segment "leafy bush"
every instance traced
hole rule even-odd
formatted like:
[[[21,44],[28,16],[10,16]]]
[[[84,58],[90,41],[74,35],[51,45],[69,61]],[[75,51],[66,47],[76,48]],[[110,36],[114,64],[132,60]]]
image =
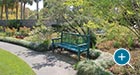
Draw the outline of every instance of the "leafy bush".
[[[120,47],[120,43],[117,41],[116,40],[113,44],[114,48],[119,48]]]
[[[136,39],[136,35],[135,37],[134,35],[127,27],[121,26],[116,23],[109,23],[108,26],[107,26],[104,28],[103,28],[106,32],[106,37],[105,37],[107,41],[109,40],[116,41],[114,43],[114,47],[118,48],[119,47],[129,47],[129,48],[133,46],[132,43],[133,45],[133,40]]]
[[[48,38],[48,40],[45,40],[43,43],[39,44],[37,48],[36,49],[36,50],[41,51],[48,51],[50,48],[51,42]]]
[[[0,26],[0,32],[3,32],[4,30],[3,26]]]
[[[99,50],[91,50],[90,53],[90,55],[92,55],[96,57],[98,57],[94,60],[87,60],[81,61],[74,66],[76,70],[77,69],[78,70],[77,75],[111,75],[113,74],[105,69],[107,69],[111,67],[113,64],[114,66],[114,60],[113,62],[112,54],[105,52],[103,52]]]
[[[5,30],[6,35],[9,36],[14,36],[16,34],[17,30],[18,29],[6,27]]]
[[[100,56],[101,52],[98,50],[90,50],[89,54],[89,58],[92,59],[96,59]]]
[[[25,27],[20,27],[18,31],[19,32],[16,32],[15,36],[17,37],[15,38],[23,39],[28,36],[29,32],[30,32],[30,28],[28,28],[24,26]]]
[[[112,75],[112,73],[106,70],[100,66],[95,63],[94,60],[84,60],[86,61],[82,61],[77,64],[76,69],[78,70],[77,75]]]
[[[19,31],[21,34],[21,35],[26,36],[29,34],[30,30],[30,28],[28,28],[24,26],[25,27],[21,27],[20,26]]]
[[[114,66],[114,61],[112,57],[113,57],[112,54],[111,54],[107,52],[102,52],[101,50],[101,53],[99,57],[95,60],[96,63],[106,69],[112,66],[113,64]]]
[[[90,48],[96,47],[95,46],[97,42],[95,41],[97,41],[96,36],[93,31],[90,31]]]
[[[9,20],[8,23],[8,27],[12,28],[19,29],[19,27],[23,26],[20,24],[20,20]]]
[[[0,32],[0,36],[6,36],[6,33],[2,32]]]
[[[134,40],[131,35],[129,38],[128,36],[128,43],[127,43],[129,48],[132,48],[134,45]]]
[[[27,37],[24,39],[30,41],[35,42],[40,42],[41,43],[46,40],[51,39],[51,36],[52,32],[50,27],[46,27],[45,25],[37,25],[39,26],[34,26],[32,30],[29,34],[29,37]]]

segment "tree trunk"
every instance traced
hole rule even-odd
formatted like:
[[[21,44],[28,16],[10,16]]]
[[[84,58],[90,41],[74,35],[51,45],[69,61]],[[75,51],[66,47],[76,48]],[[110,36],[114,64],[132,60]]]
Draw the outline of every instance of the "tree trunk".
[[[24,3],[23,8],[23,18],[25,21],[25,7],[26,3]]]
[[[38,15],[39,9],[39,0],[37,0],[36,4],[37,2],[37,19],[39,19],[39,13]]]
[[[21,12],[20,17],[20,25],[22,25],[23,13],[23,1],[21,0],[20,11]]]
[[[19,8],[18,0],[16,2],[16,21],[18,18],[18,6]]]
[[[1,10],[1,21],[3,18],[3,5],[2,3]]]
[[[6,16],[6,26],[8,23],[8,4],[5,4],[5,8]]]

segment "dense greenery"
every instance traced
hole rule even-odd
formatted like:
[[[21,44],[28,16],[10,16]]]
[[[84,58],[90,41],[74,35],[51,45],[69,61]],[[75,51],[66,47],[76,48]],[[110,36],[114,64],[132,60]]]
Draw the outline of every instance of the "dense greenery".
[[[4,50],[0,49],[0,62],[1,60],[0,65],[0,75],[35,75],[35,74],[32,70],[24,61],[12,54]]]

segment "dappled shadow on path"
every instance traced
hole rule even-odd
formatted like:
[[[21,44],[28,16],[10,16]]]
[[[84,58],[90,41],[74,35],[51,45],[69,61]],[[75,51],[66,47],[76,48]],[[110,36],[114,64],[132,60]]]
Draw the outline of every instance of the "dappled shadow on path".
[[[29,49],[25,51],[20,51],[15,53],[20,56],[20,55],[24,55],[26,57],[34,57],[44,53],[40,52],[37,52]]]
[[[30,60],[32,63],[32,68],[38,70],[45,67],[60,67],[66,69],[68,69],[72,67],[72,65],[76,63],[77,61],[77,60],[72,58],[72,57],[62,54],[56,53],[50,52],[52,51],[44,52],[38,52],[30,50],[26,50],[28,51],[21,51],[16,54],[19,56],[25,56],[25,58],[29,58],[32,60]]]
[[[62,55],[55,53],[49,52],[45,52],[47,53],[43,53],[46,55],[42,58],[46,61],[44,62],[43,62],[39,63],[41,62],[33,64],[34,66],[33,67],[34,69],[38,69],[38,70],[42,68],[43,67],[47,67],[45,66],[50,67],[60,67],[66,69],[68,69],[72,67],[72,65],[76,63],[78,61],[68,56]]]

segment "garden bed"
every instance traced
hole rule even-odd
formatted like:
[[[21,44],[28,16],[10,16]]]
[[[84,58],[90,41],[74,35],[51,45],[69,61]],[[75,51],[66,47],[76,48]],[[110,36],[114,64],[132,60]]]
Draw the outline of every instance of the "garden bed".
[[[140,75],[140,55],[139,57],[140,52],[140,48],[136,48],[130,49],[126,47],[126,49],[130,51],[131,57],[130,63],[135,69],[136,70],[132,69],[129,65],[124,66],[120,66],[116,65],[116,64],[109,68],[108,68],[113,74],[118,75],[133,75],[131,74],[136,75]],[[110,52],[108,53],[114,54],[114,52],[119,48],[114,48],[113,43],[113,41],[105,41],[107,42],[102,42],[100,45],[99,43],[97,47],[101,50],[105,52]]]

